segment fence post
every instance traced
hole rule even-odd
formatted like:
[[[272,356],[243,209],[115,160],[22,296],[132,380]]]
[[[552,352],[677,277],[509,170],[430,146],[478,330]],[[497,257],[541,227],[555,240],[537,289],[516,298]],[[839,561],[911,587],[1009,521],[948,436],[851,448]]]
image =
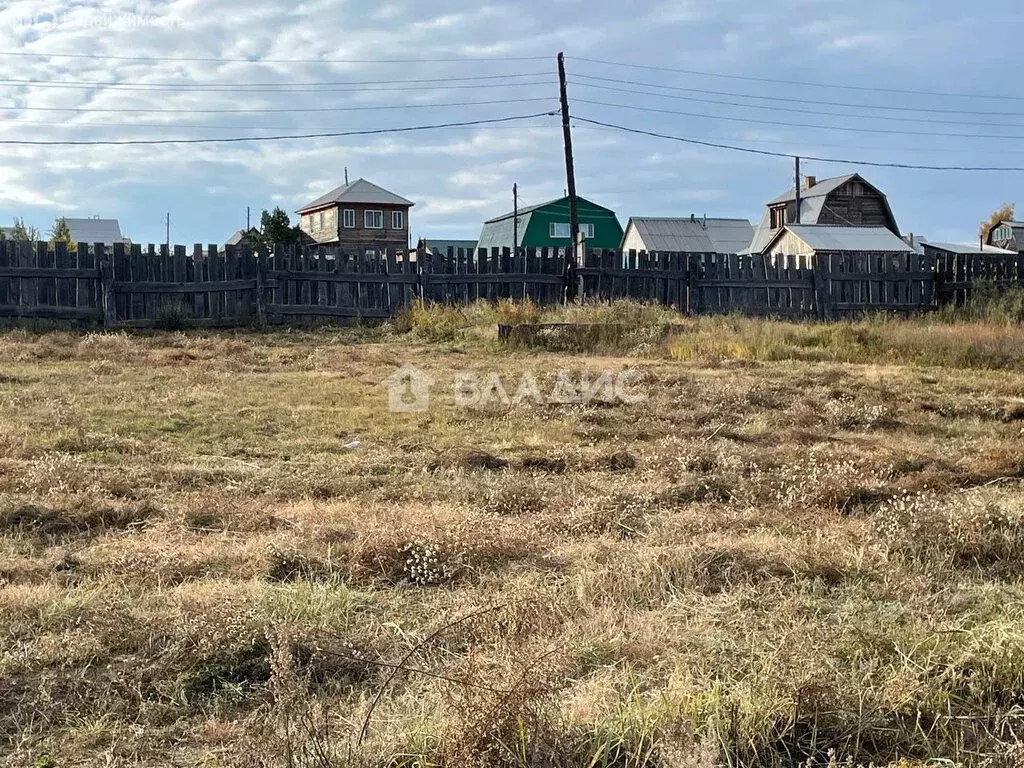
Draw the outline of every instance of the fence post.
[[[686,254],[684,263],[680,265],[686,270],[685,281],[687,295],[685,298],[685,307],[687,315],[694,316],[700,313],[700,304],[699,300],[700,294],[698,282],[700,277],[700,271],[699,256],[695,254]]]
[[[257,327],[263,328],[266,324],[265,280],[266,264],[267,257],[264,248],[260,247],[256,256],[256,266],[255,270],[256,288],[255,292],[256,314]]]
[[[427,296],[427,283],[429,279],[430,264],[428,252],[425,244],[422,240],[417,244],[416,255],[416,264],[417,282],[416,289],[418,293],[420,302],[425,304]]]
[[[584,233],[578,233],[574,248],[573,257],[566,274],[567,279],[566,292],[567,299],[584,299],[583,276],[578,273],[579,269],[586,266],[586,243]]]
[[[100,290],[100,298],[103,311],[103,325],[108,328],[116,324],[116,307],[113,289],[113,265],[104,248],[97,246],[95,254],[98,271],[98,286]]]
[[[820,253],[813,254],[812,278],[817,316],[819,320],[826,321],[831,320],[833,316],[832,296],[828,286],[828,269]]]

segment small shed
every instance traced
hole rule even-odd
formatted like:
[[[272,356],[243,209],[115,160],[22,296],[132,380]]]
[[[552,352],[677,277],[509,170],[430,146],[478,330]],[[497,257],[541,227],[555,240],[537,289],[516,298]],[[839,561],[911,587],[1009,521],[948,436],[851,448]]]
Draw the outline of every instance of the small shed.
[[[70,232],[72,242],[101,243],[108,245],[125,242],[117,219],[87,218],[69,218],[65,217],[64,220]]]
[[[469,251],[474,251],[477,247],[477,241],[466,239],[444,239],[424,238],[421,242],[426,252],[433,253],[447,254],[448,250],[451,249],[456,252],[460,250]]]
[[[871,254],[916,254],[917,250],[885,227],[856,227],[821,225],[787,224],[768,243],[764,253],[773,258],[785,256],[803,256],[812,260],[820,254],[848,253]]]
[[[1005,249],[990,245],[982,245],[978,243],[954,243],[933,241],[923,238],[917,238],[914,243],[920,248],[922,253],[929,255],[943,256],[952,255],[981,255],[1004,256],[1018,256],[1017,251]]]
[[[624,251],[631,250],[653,252],[703,253],[736,254],[748,247],[754,232],[751,222],[745,219],[696,217],[692,215],[688,218],[670,218],[632,217],[627,224],[621,247]]]
[[[247,245],[251,246],[259,240],[260,234],[259,230],[255,228],[251,228],[247,230],[243,229],[238,230],[228,238],[225,244],[227,246],[234,246]]]

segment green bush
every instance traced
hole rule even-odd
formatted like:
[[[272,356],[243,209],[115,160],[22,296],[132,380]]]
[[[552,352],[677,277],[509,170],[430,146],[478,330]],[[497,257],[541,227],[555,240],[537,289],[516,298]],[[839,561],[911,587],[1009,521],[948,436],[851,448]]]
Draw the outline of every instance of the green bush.
[[[190,311],[186,305],[179,301],[171,301],[162,303],[157,307],[155,315],[155,325],[158,329],[168,331],[182,331],[186,329],[191,315]]]

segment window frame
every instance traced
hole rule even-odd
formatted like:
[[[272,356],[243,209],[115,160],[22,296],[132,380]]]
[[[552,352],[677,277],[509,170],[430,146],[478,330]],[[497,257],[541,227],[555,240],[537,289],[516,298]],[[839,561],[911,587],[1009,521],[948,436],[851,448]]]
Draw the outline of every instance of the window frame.
[[[384,230],[384,221],[383,210],[372,209],[364,210],[364,229],[373,230]],[[369,216],[373,216],[375,220],[379,217],[379,225],[376,225],[369,223]]]
[[[318,231],[322,232],[326,230],[325,223],[325,216],[324,218],[325,211],[322,210],[317,213]]]
[[[347,229],[356,229],[356,210],[352,208],[344,208],[342,214],[342,228]]]
[[[571,240],[572,235],[571,228],[571,223],[565,222],[550,222],[549,227],[549,239],[567,239]],[[566,234],[560,235],[556,233],[556,227],[565,227]]]
[[[398,210],[393,210],[391,213],[391,228],[394,230],[405,230],[405,220],[404,211]]]
[[[585,239],[594,239],[594,234],[595,228],[593,222],[580,222],[579,225],[580,229],[580,233],[584,235]]]

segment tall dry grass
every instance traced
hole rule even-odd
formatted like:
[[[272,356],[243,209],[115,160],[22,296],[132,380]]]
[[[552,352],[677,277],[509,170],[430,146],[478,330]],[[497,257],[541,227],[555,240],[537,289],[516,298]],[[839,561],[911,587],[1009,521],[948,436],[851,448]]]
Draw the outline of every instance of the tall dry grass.
[[[510,378],[532,368],[579,370],[585,349],[525,356],[454,330],[458,343],[429,344],[419,332],[94,334],[7,334],[0,343],[0,761],[13,765],[640,766],[1015,765],[1024,718],[1024,615],[1021,590],[1024,390],[1015,371],[912,364],[845,365],[891,329],[896,350],[924,349],[934,328],[919,320],[812,326],[719,318],[669,322],[669,341],[766,339],[756,355],[708,351],[672,359],[667,346],[598,365],[644,367],[646,401],[629,405],[529,405],[478,411],[456,409],[444,389],[451,370],[495,371]],[[435,407],[427,414],[390,414],[379,382],[410,360],[437,378]],[[625,325],[656,326],[660,309],[618,306],[565,309]]]

